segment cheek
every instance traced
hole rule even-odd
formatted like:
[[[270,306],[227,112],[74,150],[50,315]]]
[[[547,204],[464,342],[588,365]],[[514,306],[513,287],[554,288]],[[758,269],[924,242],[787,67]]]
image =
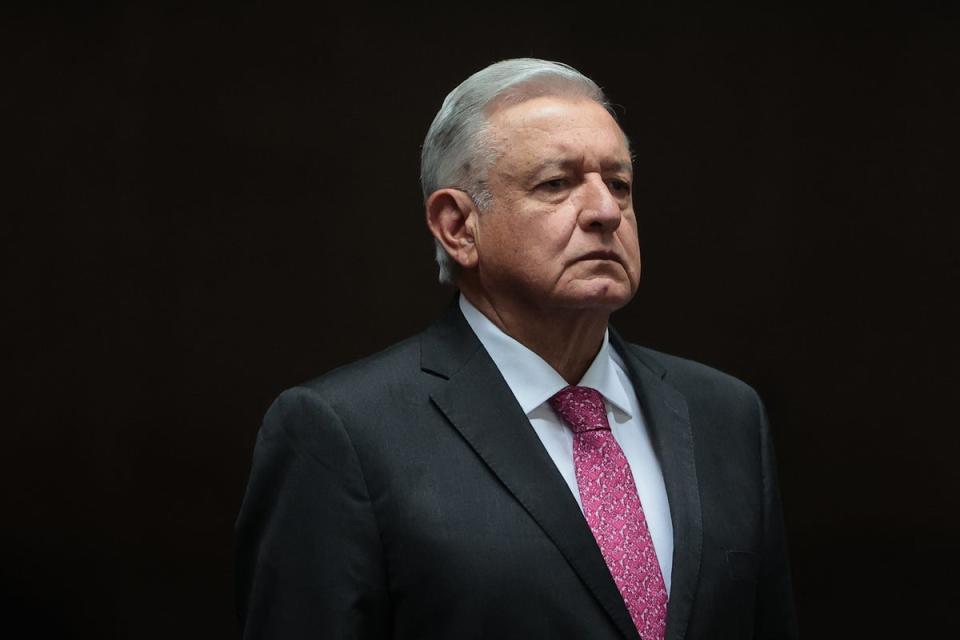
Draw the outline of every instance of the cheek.
[[[618,230],[618,234],[623,245],[630,255],[639,255],[639,243],[637,230],[635,220],[627,219]]]
[[[624,229],[624,233],[620,235],[621,242],[632,270],[639,274],[641,261],[641,257],[638,237],[634,226],[627,225],[628,229]]]
[[[561,259],[570,242],[572,232],[570,227],[558,223],[560,216],[554,216],[553,220],[546,219],[542,215],[534,219],[522,220],[506,231],[507,237],[503,239],[514,247],[518,255],[523,255],[536,264],[541,264]]]
[[[483,231],[481,246],[481,257],[489,273],[513,274],[509,277],[527,279],[535,277],[547,260],[552,244],[544,230],[522,216],[516,215],[511,219],[504,217],[495,224],[488,225]]]

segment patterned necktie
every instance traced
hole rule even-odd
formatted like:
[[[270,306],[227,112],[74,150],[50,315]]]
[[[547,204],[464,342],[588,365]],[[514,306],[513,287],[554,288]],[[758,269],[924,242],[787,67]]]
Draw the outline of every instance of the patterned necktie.
[[[645,640],[664,640],[668,595],[628,461],[610,430],[602,395],[590,387],[567,386],[549,400],[550,405],[574,432],[573,454],[578,488],[586,519],[641,638]]]

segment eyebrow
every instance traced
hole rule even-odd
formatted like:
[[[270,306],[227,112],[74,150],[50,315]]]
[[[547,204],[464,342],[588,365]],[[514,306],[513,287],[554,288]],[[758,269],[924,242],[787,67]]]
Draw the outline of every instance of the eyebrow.
[[[568,169],[575,168],[582,164],[582,158],[561,158],[542,162],[527,172],[527,177],[532,178],[550,169]],[[605,172],[623,172],[632,175],[632,162],[613,161],[601,163],[601,170]]]

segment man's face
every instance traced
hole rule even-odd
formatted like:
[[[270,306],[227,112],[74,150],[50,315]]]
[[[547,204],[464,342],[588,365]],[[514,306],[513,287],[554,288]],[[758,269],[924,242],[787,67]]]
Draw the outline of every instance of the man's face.
[[[588,99],[543,96],[497,110],[490,117],[490,132],[500,155],[488,173],[488,185],[493,199],[489,210],[475,219],[475,239],[478,258],[477,277],[490,296],[505,296],[540,309],[594,309],[612,311],[625,305],[636,291],[640,275],[640,253],[631,191],[632,173],[630,156],[621,129],[603,107]]]

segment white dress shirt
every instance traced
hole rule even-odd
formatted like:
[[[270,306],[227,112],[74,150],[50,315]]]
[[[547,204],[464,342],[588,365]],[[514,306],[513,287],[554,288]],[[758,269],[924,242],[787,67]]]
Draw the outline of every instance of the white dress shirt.
[[[631,469],[668,594],[671,586],[673,546],[673,530],[665,486],[660,466],[653,449],[637,398],[622,359],[610,346],[608,332],[605,332],[602,347],[578,384],[595,389],[603,395],[612,434],[623,450]],[[459,299],[460,307],[468,323],[496,365],[582,510],[573,461],[573,433],[554,412],[546,401],[569,384],[538,355],[505,333],[461,295]]]

